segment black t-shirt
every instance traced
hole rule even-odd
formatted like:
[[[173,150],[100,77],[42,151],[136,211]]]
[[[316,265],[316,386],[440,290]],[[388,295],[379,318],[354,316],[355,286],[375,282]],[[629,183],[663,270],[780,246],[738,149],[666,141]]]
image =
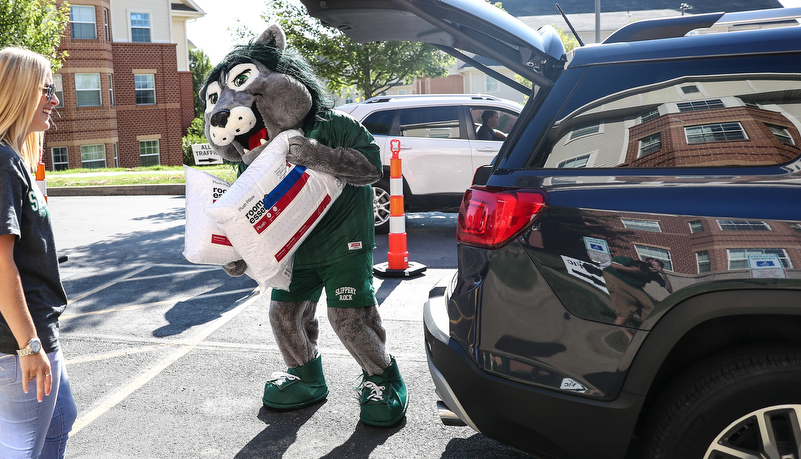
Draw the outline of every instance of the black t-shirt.
[[[49,211],[44,198],[24,162],[16,152],[4,143],[0,141],[0,222],[0,235],[15,234],[14,260],[19,272],[26,301],[38,335],[46,352],[52,352],[58,349],[58,318],[67,305],[67,297],[61,281]],[[13,355],[19,347],[4,317],[0,313],[0,352]]]

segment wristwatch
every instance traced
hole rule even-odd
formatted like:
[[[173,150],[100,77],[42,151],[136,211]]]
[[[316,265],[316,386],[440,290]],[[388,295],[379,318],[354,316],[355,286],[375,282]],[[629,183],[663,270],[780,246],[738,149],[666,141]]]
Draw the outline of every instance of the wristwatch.
[[[17,351],[18,356],[26,356],[39,353],[42,348],[41,340],[38,338],[31,338],[26,347]]]

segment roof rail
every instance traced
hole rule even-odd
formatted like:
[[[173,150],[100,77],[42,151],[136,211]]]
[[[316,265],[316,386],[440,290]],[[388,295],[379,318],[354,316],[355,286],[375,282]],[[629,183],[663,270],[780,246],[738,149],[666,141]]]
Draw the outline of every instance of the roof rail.
[[[714,13],[695,15],[689,15],[663,19],[643,20],[629,24],[619,29],[607,38],[603,43],[619,43],[681,37],[694,30],[724,27],[728,28],[742,26],[750,26],[764,24],[776,24],[788,22],[798,23],[797,19],[801,17],[801,8],[778,8],[773,9],[728,13]]]
[[[364,103],[382,103],[395,100],[406,99],[431,98],[469,98],[473,100],[490,100],[497,101],[501,100],[500,98],[493,96],[481,94],[414,94],[408,95],[397,95],[375,96],[363,102]]]

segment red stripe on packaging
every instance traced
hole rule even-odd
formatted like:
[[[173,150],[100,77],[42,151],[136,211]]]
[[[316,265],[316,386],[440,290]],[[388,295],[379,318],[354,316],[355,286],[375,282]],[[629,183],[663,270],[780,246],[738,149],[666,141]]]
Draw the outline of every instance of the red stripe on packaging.
[[[290,189],[277,201],[275,205],[268,209],[264,217],[257,222],[254,226],[254,228],[259,235],[266,230],[287,208],[300,192],[307,182],[309,178],[308,173],[304,173]]]
[[[276,260],[280,262],[292,249],[303,236],[315,222],[324,212],[333,199],[329,195],[326,195],[323,200],[308,220],[304,223],[279,252],[277,252],[275,256]]]

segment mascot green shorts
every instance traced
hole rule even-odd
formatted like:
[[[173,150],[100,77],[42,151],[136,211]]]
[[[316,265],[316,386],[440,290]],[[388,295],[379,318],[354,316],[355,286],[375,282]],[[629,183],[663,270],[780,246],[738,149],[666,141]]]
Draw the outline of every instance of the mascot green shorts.
[[[271,296],[272,301],[292,302],[307,301],[318,302],[321,296],[322,289],[325,288],[328,307],[341,308],[359,308],[373,306],[377,304],[375,293],[372,283],[373,275],[373,262],[371,250],[366,250],[355,255],[329,265],[318,267],[295,269],[292,275],[289,291],[273,289]]]

